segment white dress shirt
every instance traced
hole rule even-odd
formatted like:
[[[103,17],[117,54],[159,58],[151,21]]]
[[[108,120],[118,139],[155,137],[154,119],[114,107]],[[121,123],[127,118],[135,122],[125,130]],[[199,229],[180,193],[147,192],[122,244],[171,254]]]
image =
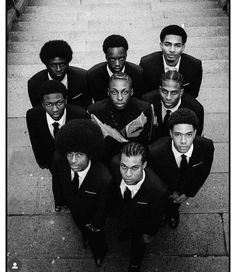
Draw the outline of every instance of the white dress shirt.
[[[50,117],[50,116],[46,111],[46,118],[49,130],[53,138],[54,138],[54,132],[53,134],[54,128],[52,124],[56,122],[59,123],[59,129],[65,124],[66,118],[66,107],[64,111],[64,112],[61,118],[59,119],[61,120],[56,121]]]
[[[176,65],[175,66],[171,66],[167,65],[163,54],[162,53],[163,61],[164,69],[165,73],[170,70],[176,70],[178,73],[180,64],[181,57],[181,55]]]
[[[107,63],[107,71],[110,77],[114,74],[110,69]],[[125,73],[124,72],[125,70],[125,66],[124,66],[121,72]]]
[[[193,151],[193,143],[187,152],[185,153],[181,153],[177,151],[174,145],[173,140],[172,141],[172,151],[174,155],[178,168],[180,168],[181,161],[182,159],[181,155],[185,155],[188,163]]]
[[[137,193],[143,183],[145,179],[145,172],[143,169],[143,176],[141,180],[136,184],[134,185],[127,185],[124,180],[123,178],[121,181],[120,188],[122,196],[124,197],[124,193],[126,189],[126,186],[131,192],[131,198],[133,198]]]
[[[82,184],[91,166],[91,161],[89,160],[88,166],[82,171],[77,171],[78,176],[79,180],[79,189]],[[72,182],[75,174],[75,172],[71,170],[71,180]]]
[[[66,87],[67,90],[68,88],[68,79],[67,74],[66,74],[63,79],[64,80],[59,81]],[[53,80],[53,79],[48,72],[48,76],[49,80]]]

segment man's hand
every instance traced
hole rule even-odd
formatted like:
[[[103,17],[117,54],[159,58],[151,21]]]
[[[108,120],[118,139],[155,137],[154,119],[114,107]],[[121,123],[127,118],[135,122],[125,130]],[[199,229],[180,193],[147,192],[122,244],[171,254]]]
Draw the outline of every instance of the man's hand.
[[[152,236],[146,235],[148,234],[143,234],[142,239],[145,244],[149,244],[151,241],[152,243],[152,241],[154,237]]]
[[[86,226],[89,230],[93,232],[98,232],[102,230],[97,228],[96,228],[93,226],[91,225],[93,224],[86,224]]]
[[[179,196],[178,192],[174,191],[172,195],[169,196],[170,199],[174,202],[178,199],[180,195]]]
[[[189,198],[184,194],[180,195],[176,200],[175,198],[175,203],[176,203],[180,204],[184,202]]]
[[[48,166],[45,164],[44,166],[43,164],[38,166],[42,169],[48,169]]]

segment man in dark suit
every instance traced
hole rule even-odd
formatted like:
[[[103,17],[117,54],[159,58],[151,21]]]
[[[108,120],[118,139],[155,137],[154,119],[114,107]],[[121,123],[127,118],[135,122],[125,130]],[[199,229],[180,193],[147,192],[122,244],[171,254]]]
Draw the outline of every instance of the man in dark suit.
[[[52,188],[54,196],[55,206],[55,211],[60,211],[64,203],[60,186],[55,179],[52,169],[52,159],[55,148],[55,135],[60,128],[69,120],[77,118],[89,118],[89,116],[83,108],[73,105],[67,105],[67,91],[65,87],[61,82],[53,80],[48,80],[41,85],[39,89],[41,105],[28,110],[26,114],[26,118],[29,135],[35,158],[40,168],[44,169],[45,168],[49,169],[52,174]]]
[[[187,35],[184,29],[176,25],[169,25],[162,30],[160,36],[160,46],[162,51],[155,52],[145,56],[141,58],[139,65],[143,68],[145,86],[147,91],[157,89],[161,82],[160,82],[162,73],[166,72],[169,70],[176,70],[183,74],[184,80],[183,84],[184,88],[184,92],[189,94],[196,98],[199,92],[202,79],[202,64],[201,60],[195,58],[187,54],[183,53],[185,45],[187,39]]]
[[[108,93],[109,97],[89,106],[88,111],[91,115],[91,119],[97,123],[102,130],[105,139],[106,157],[108,160],[112,157],[119,153],[123,145],[129,141],[136,141],[146,146],[149,144],[152,125],[152,113],[150,104],[133,97],[132,79],[128,74],[119,72],[112,75],[109,81],[109,86]]]
[[[160,223],[163,213],[165,207],[164,202],[166,198],[167,189],[160,179],[151,169],[147,169],[147,160],[146,151],[144,147],[138,143],[130,142],[122,148],[121,153],[119,167],[113,166],[113,174],[115,178],[116,196],[117,196],[116,200],[119,208],[121,219],[125,219],[126,227],[119,235],[119,240],[122,241],[131,238],[131,257],[128,272],[136,272],[140,271],[140,266],[145,252],[146,244],[149,244],[160,227]]]
[[[171,138],[167,137],[161,138],[149,146],[151,168],[159,175],[168,188],[168,193],[169,195],[167,209],[167,217],[170,227],[175,228],[178,226],[179,220],[179,214],[178,209],[180,205],[190,197],[194,197],[209,175],[213,159],[214,149],[212,140],[202,137],[196,135],[196,129],[198,126],[198,120],[196,114],[189,109],[181,108],[176,111],[170,116],[168,121]]]
[[[118,72],[124,72],[130,75],[133,81],[134,96],[140,98],[144,90],[143,79],[143,71],[141,67],[133,63],[126,61],[128,48],[128,44],[127,40],[123,37],[119,35],[112,35],[107,37],[104,41],[103,46],[103,50],[105,54],[107,61],[97,64],[88,70],[88,82],[89,90],[95,102],[103,99],[107,97],[107,91],[109,83],[109,79],[112,74]]]
[[[69,122],[62,127],[58,133],[56,139],[56,151],[53,160],[53,168],[56,176],[62,186],[64,198],[72,214],[74,221],[82,233],[83,239],[83,245],[85,249],[89,244],[94,256],[96,265],[100,266],[107,251],[107,245],[104,232],[105,221],[110,207],[111,189],[111,176],[106,167],[97,161],[103,150],[104,139],[100,128],[95,124],[89,120],[76,119]]]
[[[158,89],[147,93],[143,95],[143,100],[148,102],[153,105],[153,109],[154,113],[153,118],[153,131],[152,140],[155,140],[160,137],[169,136],[169,129],[167,125],[167,122],[170,115],[179,108],[189,108],[195,112],[199,120],[199,126],[197,129],[197,135],[201,135],[203,130],[204,120],[204,110],[202,105],[194,98],[188,94],[185,93],[183,89],[183,78],[182,74],[176,71],[169,71],[162,74],[161,83]]]
[[[63,83],[68,90],[68,94],[67,103],[70,104],[80,105],[82,107],[86,108],[92,101],[87,90],[87,71],[83,69],[77,67],[69,66],[69,64],[72,59],[72,55],[73,53],[71,47],[65,41],[61,40],[53,40],[45,43],[41,49],[40,56],[41,61],[46,65],[46,69],[39,72],[29,79],[28,84],[28,92],[31,103],[33,107],[37,106],[41,104],[38,88],[44,82],[51,79],[59,81]]]

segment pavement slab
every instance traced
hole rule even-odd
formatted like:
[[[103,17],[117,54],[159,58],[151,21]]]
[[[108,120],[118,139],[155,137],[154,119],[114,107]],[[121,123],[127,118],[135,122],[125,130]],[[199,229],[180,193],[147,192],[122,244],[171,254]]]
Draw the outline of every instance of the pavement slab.
[[[230,254],[230,229],[229,231],[230,226],[229,223],[230,225],[229,219],[230,221],[229,214],[230,213],[223,213],[223,219],[224,229],[225,241],[226,245],[227,253]]]
[[[215,150],[214,154],[214,158],[211,170],[211,172],[229,172],[229,144],[227,143],[214,143]]]

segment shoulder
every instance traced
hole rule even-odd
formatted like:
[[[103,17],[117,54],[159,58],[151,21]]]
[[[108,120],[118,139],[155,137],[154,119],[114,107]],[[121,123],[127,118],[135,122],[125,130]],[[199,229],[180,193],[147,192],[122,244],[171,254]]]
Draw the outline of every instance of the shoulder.
[[[42,70],[37,73],[31,77],[28,81],[29,84],[35,82],[33,81],[39,80],[43,77],[44,78],[47,74],[47,72],[48,74],[47,69],[43,69],[45,70]]]
[[[99,63],[93,66],[88,70],[88,74],[92,74],[102,71],[106,69],[107,62],[101,62],[103,63]]]
[[[143,95],[142,98],[142,99],[151,103],[153,102],[153,100],[158,98],[159,96],[158,97],[158,92],[157,90],[153,90],[153,91],[148,92]]]
[[[198,136],[196,136],[193,143],[197,148],[200,148],[206,152],[209,152],[207,151],[212,150],[213,152],[214,148],[213,141],[210,139],[204,137]]]
[[[37,118],[37,119],[41,117],[43,113],[44,115],[45,111],[41,105],[30,109],[26,112],[26,118]]]
[[[185,61],[183,62],[191,63],[193,65],[201,65],[201,60],[198,59],[190,55],[183,53],[181,56],[181,60]]]
[[[182,99],[182,103],[181,103],[183,107],[189,107],[191,109],[199,111],[203,111],[203,107],[200,102],[190,95],[186,93],[185,92],[182,96],[181,101]]]
[[[152,62],[158,60],[162,57],[162,52],[160,51],[156,51],[158,52],[154,52],[150,54],[146,55],[141,58],[141,62],[145,63],[148,62]]]
[[[102,111],[107,108],[109,102],[109,98],[105,98],[105,99],[98,101],[96,103],[89,105],[88,109],[89,113],[94,113]]]
[[[69,66],[68,68],[68,72],[67,73],[69,74],[82,76],[86,76],[87,72],[86,70],[78,67],[73,66]]]
[[[110,183],[112,177],[108,169],[105,165],[100,162],[96,161],[92,161],[91,164],[91,170],[93,173],[94,177],[100,180],[104,183]]]
[[[77,105],[71,105],[67,104],[66,106],[67,112],[69,116],[72,115],[79,118],[81,117],[85,117],[89,118],[88,114],[87,114],[86,110],[81,107]]]
[[[158,139],[150,145],[149,144],[149,149],[152,155],[154,153],[157,154],[161,154],[167,150],[171,148],[171,137],[167,136],[168,137],[162,137]]]
[[[148,179],[150,188],[154,192],[152,193],[158,192],[162,194],[166,193],[167,191],[167,190],[166,186],[158,175],[151,169],[147,167],[145,170],[146,178]]]
[[[126,72],[129,73],[130,71],[130,73],[134,72],[137,73],[142,74],[143,70],[142,67],[141,67],[138,65],[130,62],[126,62],[125,67]]]
[[[134,97],[132,97],[131,101],[132,105],[133,105],[138,109],[142,111],[144,111],[151,108],[150,103],[136,98]]]

